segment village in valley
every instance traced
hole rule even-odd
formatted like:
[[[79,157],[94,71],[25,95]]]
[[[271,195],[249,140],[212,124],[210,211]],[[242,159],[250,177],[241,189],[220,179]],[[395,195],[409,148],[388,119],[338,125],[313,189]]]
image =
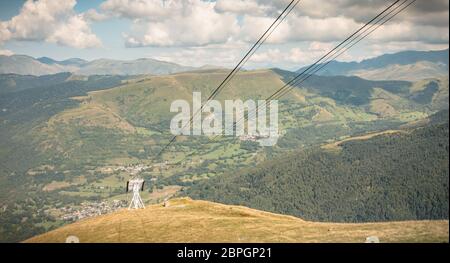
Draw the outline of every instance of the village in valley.
[[[60,217],[61,220],[72,222],[87,218],[101,215],[111,213],[120,209],[125,208],[127,204],[126,200],[111,200],[113,201],[89,202],[85,202],[81,203],[80,207],[67,206],[59,209],[59,212],[63,214]]]

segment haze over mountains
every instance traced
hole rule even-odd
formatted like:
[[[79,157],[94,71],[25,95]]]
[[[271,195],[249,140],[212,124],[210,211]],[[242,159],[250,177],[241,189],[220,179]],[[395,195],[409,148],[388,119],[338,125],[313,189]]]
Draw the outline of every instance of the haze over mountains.
[[[2,56],[0,58],[0,74],[10,73],[24,75],[34,75],[38,76],[66,72],[70,72],[81,75],[131,75],[150,74],[157,75],[168,74],[197,69],[193,67],[182,66],[174,63],[166,62],[148,58],[144,58],[127,61],[108,59],[100,59],[89,61],[76,58],[61,61],[57,61],[47,57],[43,57],[36,59],[32,57],[23,55]]]
[[[195,70],[210,69],[216,69],[220,67],[216,66],[206,65],[202,67],[197,67],[183,66],[175,63],[167,62],[149,58],[143,58],[131,60],[98,59],[90,61],[75,58],[59,61],[47,57],[35,58],[24,55],[14,55],[10,56],[0,55],[0,74],[5,74],[10,73],[24,75],[33,75],[38,76],[66,72],[70,72],[79,75],[139,75],[143,74],[162,75]],[[390,54],[386,54],[359,62],[346,62],[332,61],[322,70],[316,73],[319,75],[330,76],[344,75],[345,76],[358,76],[362,78],[373,80],[418,80],[429,78],[445,76],[448,73],[449,49],[438,51],[406,51]],[[296,72],[300,72],[307,67],[303,67]]]
[[[390,54],[385,54],[374,58],[363,60],[360,62],[345,62],[333,61],[328,64],[324,69],[317,72],[318,75],[331,76],[343,75],[344,76],[358,76],[362,78],[373,80],[417,80],[448,75],[449,53],[449,49],[438,51],[406,51]],[[303,67],[296,72],[301,72],[308,67]]]

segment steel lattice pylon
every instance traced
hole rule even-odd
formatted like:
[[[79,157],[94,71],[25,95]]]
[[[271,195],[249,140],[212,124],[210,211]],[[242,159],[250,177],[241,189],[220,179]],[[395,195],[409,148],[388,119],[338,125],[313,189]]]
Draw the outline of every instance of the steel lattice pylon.
[[[144,186],[144,180],[140,178],[134,178],[127,182],[127,192],[131,190],[133,192],[133,196],[128,208],[129,209],[136,209],[145,208],[145,206],[140,196],[140,191],[142,191]]]

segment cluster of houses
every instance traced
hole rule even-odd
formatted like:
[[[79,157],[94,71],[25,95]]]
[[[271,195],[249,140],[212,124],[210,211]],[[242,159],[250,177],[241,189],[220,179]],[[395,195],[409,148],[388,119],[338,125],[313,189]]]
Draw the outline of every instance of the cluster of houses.
[[[130,174],[137,174],[141,172],[151,168],[153,166],[150,166],[142,164],[137,164],[139,165],[127,166],[120,166],[115,168],[114,170],[117,171],[121,171],[126,172]]]
[[[239,136],[239,140],[242,141],[251,141],[256,142],[259,138],[259,136],[253,135],[248,135],[247,134]]]
[[[150,165],[139,164],[135,165],[123,166],[110,167],[112,166],[106,167],[102,167],[100,168],[100,172],[108,174],[115,172],[124,172],[133,175],[139,174],[141,172],[150,170],[157,171],[161,170],[162,169],[167,169],[167,161],[166,161],[162,163],[157,163]]]
[[[81,219],[100,215],[110,213],[127,206],[127,202],[124,200],[114,200],[110,202],[103,201],[101,202],[83,202],[80,207],[76,208],[72,207],[64,207],[59,210],[64,214],[61,217],[62,220],[67,221],[76,221]]]

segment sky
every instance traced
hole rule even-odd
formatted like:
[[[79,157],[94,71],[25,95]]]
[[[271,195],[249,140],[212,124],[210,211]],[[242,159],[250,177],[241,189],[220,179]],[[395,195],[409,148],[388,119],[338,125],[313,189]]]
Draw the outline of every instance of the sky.
[[[211,65],[233,68],[291,0],[103,0],[13,0],[0,2],[0,55],[24,54],[35,57],[45,56],[60,60],[76,57],[88,60],[103,58],[126,60],[142,58],[152,58],[190,66]],[[264,44],[244,66],[248,68],[278,67],[293,70],[313,62],[372,18],[394,1],[384,0],[302,0]],[[383,54],[406,50],[439,50],[449,48],[449,0],[418,0],[338,59],[345,61],[358,61]]]

